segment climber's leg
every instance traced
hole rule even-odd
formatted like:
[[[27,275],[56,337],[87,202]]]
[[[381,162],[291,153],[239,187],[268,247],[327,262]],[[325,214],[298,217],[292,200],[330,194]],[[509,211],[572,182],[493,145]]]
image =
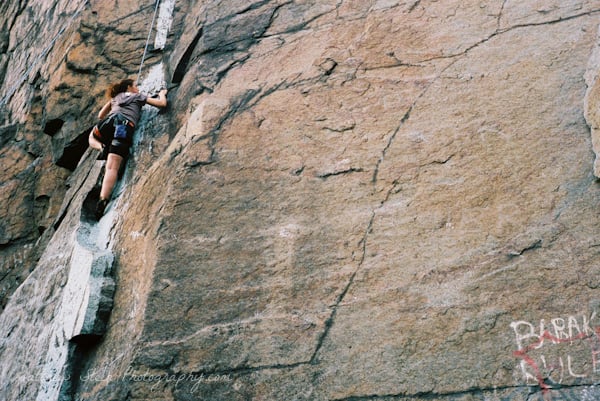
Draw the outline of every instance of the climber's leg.
[[[104,177],[100,194],[100,198],[97,204],[95,214],[96,219],[99,220],[104,214],[105,209],[108,203],[114,187],[118,178],[119,169],[123,161],[123,157],[113,153],[109,153],[106,164]]]
[[[117,180],[120,167],[124,157],[113,153],[109,153],[106,164],[105,173],[103,181],[100,195],[100,199],[108,200],[110,197],[114,187]]]

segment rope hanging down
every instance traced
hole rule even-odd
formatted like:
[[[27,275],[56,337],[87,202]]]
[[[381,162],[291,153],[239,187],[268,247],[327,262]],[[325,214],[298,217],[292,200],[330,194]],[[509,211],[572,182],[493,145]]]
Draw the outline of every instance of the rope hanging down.
[[[56,36],[52,39],[48,46],[44,49],[38,57],[34,60],[26,71],[17,81],[6,93],[4,97],[0,101],[0,107],[6,105],[6,104],[26,79],[29,74],[37,65],[48,53],[62,34],[70,27],[74,20],[81,12],[89,0],[85,0],[71,17],[67,25],[60,29]]]
[[[139,80],[142,70],[147,52],[148,46],[153,28],[154,26],[157,13],[160,2],[160,0],[156,0],[155,8],[151,24],[149,30],[145,45],[143,54],[136,79],[136,85],[139,84]]]

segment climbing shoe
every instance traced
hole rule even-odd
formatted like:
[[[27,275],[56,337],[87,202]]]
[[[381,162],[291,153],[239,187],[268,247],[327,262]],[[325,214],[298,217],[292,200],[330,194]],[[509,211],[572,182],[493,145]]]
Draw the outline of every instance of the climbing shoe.
[[[104,214],[104,212],[108,203],[108,199],[100,199],[97,204],[96,206],[95,215],[96,220],[99,221]]]

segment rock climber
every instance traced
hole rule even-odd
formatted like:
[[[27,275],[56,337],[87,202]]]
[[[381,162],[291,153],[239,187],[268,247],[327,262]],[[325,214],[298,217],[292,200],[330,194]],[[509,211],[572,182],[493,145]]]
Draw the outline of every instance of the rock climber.
[[[96,207],[95,216],[98,221],[103,216],[119,174],[119,169],[129,155],[129,149],[132,143],[135,127],[140,118],[142,107],[146,104],[161,108],[167,107],[166,89],[162,89],[158,94],[158,98],[150,97],[140,92],[134,80],[130,79],[125,79],[117,83],[110,85],[106,92],[107,98],[111,99],[103,106],[98,115],[100,121],[91,131],[89,137],[89,145],[93,148],[108,153],[99,200]]]

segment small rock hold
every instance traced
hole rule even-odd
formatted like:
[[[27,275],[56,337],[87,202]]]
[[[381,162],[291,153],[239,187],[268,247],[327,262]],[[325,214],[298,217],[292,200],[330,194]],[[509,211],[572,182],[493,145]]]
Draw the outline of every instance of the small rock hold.
[[[323,72],[324,75],[331,75],[334,70],[337,66],[338,65],[336,61],[330,58],[326,58],[325,60],[318,64],[319,69]]]

